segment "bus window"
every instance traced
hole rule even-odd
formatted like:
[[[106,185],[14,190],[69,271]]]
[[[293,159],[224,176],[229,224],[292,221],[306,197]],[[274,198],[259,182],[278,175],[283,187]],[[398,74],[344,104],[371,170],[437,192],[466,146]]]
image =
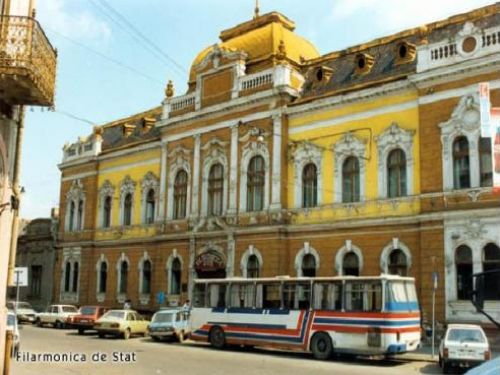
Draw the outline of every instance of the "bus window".
[[[348,282],[345,289],[345,311],[362,311],[363,307],[363,300],[364,284],[360,283]]]
[[[279,309],[281,306],[281,302],[280,283],[270,283],[268,284],[258,284],[257,287],[256,303],[256,307],[260,308],[269,309]]]
[[[380,311],[382,307],[382,290],[380,282],[346,282],[345,305],[345,311]]]
[[[385,308],[388,310],[408,310],[408,301],[404,284],[401,280],[396,282],[392,281],[388,281],[386,284],[386,299]]]
[[[310,283],[295,283],[285,282],[283,285],[283,301],[285,309],[309,309],[310,305],[311,289]]]
[[[337,282],[338,283],[314,283],[314,308],[322,310],[335,310],[340,311],[342,308],[341,300],[342,302],[342,284]]]
[[[193,303],[193,307],[205,307],[206,305],[206,284],[195,284],[194,292],[193,295],[194,299]]]
[[[208,298],[210,303],[209,307],[213,308],[218,307],[218,308],[225,307],[226,307],[225,297],[226,291],[226,285],[224,284],[211,284],[209,290],[209,298]]]
[[[369,283],[365,285],[366,289],[364,304],[364,311],[380,311],[382,308],[382,288],[380,283]]]
[[[239,307],[252,308],[254,304],[253,305],[254,297],[254,284],[231,284],[230,301],[230,307]]]

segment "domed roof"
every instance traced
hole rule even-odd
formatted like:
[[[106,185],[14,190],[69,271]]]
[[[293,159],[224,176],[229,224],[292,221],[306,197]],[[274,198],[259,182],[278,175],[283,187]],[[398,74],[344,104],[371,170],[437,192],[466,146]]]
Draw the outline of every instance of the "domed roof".
[[[278,12],[271,12],[221,32],[220,36],[221,42],[217,45],[222,49],[233,50],[245,52],[248,56],[247,61],[251,63],[267,59],[279,53],[279,47],[282,40],[285,47],[288,60],[299,64],[304,59],[306,60],[319,57],[319,53],[313,44],[293,32],[295,28],[295,23]],[[196,79],[196,68],[203,60],[215,47],[211,46],[201,51],[194,60],[191,66],[189,81],[192,82]]]

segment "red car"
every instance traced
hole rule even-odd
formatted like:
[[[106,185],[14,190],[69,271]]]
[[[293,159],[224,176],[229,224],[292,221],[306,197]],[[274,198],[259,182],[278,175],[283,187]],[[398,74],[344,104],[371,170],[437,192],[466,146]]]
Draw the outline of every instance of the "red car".
[[[105,313],[110,309],[100,306],[82,306],[79,310],[79,314],[73,317],[69,318],[68,323],[73,328],[78,329],[78,334],[82,335],[87,330],[93,330],[94,323],[98,319]]]

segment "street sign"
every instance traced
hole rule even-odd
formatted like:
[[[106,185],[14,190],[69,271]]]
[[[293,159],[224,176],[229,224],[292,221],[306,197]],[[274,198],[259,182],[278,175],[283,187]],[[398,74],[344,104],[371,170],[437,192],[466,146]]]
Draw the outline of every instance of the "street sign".
[[[433,285],[433,289],[436,290],[438,286],[438,282],[439,276],[438,272],[433,272],[432,275]]]
[[[491,129],[490,108],[490,97],[489,82],[483,82],[479,84],[479,95],[480,113],[481,133],[481,137],[491,137],[492,135]]]
[[[28,268],[26,267],[16,267],[14,271],[13,286],[20,287],[24,287],[28,286]]]

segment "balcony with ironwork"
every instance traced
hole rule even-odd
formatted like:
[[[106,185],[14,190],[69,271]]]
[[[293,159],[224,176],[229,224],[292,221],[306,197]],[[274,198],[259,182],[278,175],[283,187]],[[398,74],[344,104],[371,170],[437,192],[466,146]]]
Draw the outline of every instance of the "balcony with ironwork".
[[[25,105],[52,106],[54,102],[57,56],[57,51],[53,48],[40,25],[36,20],[30,17],[14,16],[0,16],[0,100],[12,105]]]

